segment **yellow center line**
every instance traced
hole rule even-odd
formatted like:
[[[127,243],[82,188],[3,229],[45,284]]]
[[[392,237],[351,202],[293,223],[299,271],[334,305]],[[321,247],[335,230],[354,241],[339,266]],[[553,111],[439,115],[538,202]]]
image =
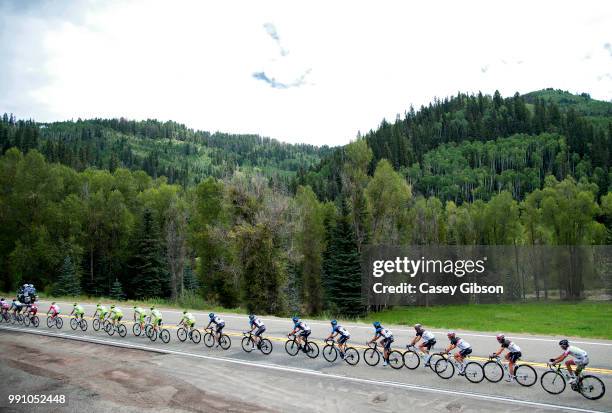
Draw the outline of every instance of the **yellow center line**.
[[[593,367],[586,367],[583,371],[594,373],[612,375],[612,369],[599,368]],[[539,368],[548,369],[547,363],[522,361],[516,365],[524,364]],[[272,341],[284,342],[289,339],[285,337],[267,336],[264,337]],[[470,356],[470,359],[483,362],[490,360],[488,357]],[[242,333],[232,332],[223,332],[229,336],[238,337],[244,336]],[[163,328],[177,330],[179,326],[171,325],[162,325]],[[366,349],[370,347],[363,345],[349,345],[352,347],[359,349]],[[322,340],[312,340],[310,341],[323,345],[327,344]],[[121,322],[128,324],[135,324],[135,322],[131,320],[122,320]],[[59,316],[63,318],[70,318],[74,316],[60,314]],[[93,320],[93,317],[85,316],[85,319]],[[402,353],[403,350],[394,349]]]

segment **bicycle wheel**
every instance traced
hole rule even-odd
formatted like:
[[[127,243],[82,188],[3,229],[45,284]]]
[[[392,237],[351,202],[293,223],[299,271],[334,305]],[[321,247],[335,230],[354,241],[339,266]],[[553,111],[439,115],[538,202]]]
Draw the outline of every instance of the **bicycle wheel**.
[[[53,318],[48,316],[47,315],[47,320],[46,320],[48,328],[50,328],[55,325],[55,322]]]
[[[191,340],[196,344],[200,343],[201,339],[201,334],[197,329],[193,329],[191,332]]]
[[[403,354],[403,362],[404,366],[411,370],[413,370],[419,367],[420,363],[420,357],[415,351],[409,350]]]
[[[211,348],[214,344],[215,340],[213,335],[211,332],[207,332],[204,336],[203,340],[206,347]]]
[[[264,355],[268,355],[272,352],[273,348],[272,342],[270,340],[263,338],[265,339],[261,339],[260,350]]]
[[[30,317],[28,316],[24,316],[23,319],[23,323],[26,327],[30,325]]]
[[[529,387],[535,384],[537,380],[537,373],[535,369],[529,365],[523,364],[515,367],[514,373],[517,382],[521,385],[525,387]]]
[[[453,362],[448,359],[443,357],[438,360],[437,361],[434,367],[434,370],[439,377],[445,379],[450,379],[454,374],[455,368]]]
[[[403,359],[403,354],[396,350],[392,350],[394,351],[390,351],[388,359],[388,365],[394,369],[400,369],[404,366]]]
[[[319,356],[319,348],[317,344],[311,341],[307,342],[307,350],[306,354],[309,358],[313,359]]]
[[[376,349],[372,348],[369,348],[364,351],[364,359],[366,363],[370,366],[377,366],[380,361],[380,354]]]
[[[498,362],[493,360],[488,360],[483,366],[484,375],[487,380],[492,383],[496,383],[502,380],[504,373],[503,367]]]
[[[80,327],[82,331],[86,331],[88,327],[88,324],[86,320],[85,319],[81,319],[80,323]]]
[[[92,326],[94,330],[95,331],[99,331],[100,327],[100,322],[99,318],[94,318],[92,322]],[[137,324],[133,325],[136,326],[136,325]]]
[[[247,336],[245,338],[244,336],[241,342],[241,346],[244,351],[248,353],[252,352],[254,348],[254,344],[251,338]]]
[[[473,383],[481,383],[484,379],[484,374],[483,367],[479,363],[475,362],[470,362],[466,364],[464,371],[466,379]]]
[[[127,334],[127,329],[125,325],[123,324],[119,324],[118,329],[117,327],[118,333],[121,337],[125,337]],[[86,325],[85,323],[85,327],[86,329]],[[84,319],[83,321],[85,321]]]
[[[592,400],[596,400],[601,398],[605,393],[605,386],[602,380],[595,376],[591,375],[586,375],[582,377],[580,384],[579,391],[585,398]]]
[[[108,324],[105,326],[105,330],[106,332],[109,336],[113,336],[115,332],[115,326],[111,325],[113,324]]]
[[[231,346],[231,340],[229,336],[225,334],[222,334],[219,339],[219,343],[220,347],[224,350],[228,350]]]
[[[347,347],[345,352],[344,359],[349,365],[353,366],[357,364],[358,364],[360,357],[359,353],[356,349],[351,347]]]
[[[76,330],[78,327],[78,319],[77,321],[74,317],[70,319],[70,327],[74,330]]]
[[[58,329],[61,329],[63,326],[63,320],[62,318],[58,316],[56,319],[56,323],[55,324]]]
[[[170,339],[170,334],[168,330],[166,329],[162,329],[159,335],[162,342],[166,344],[169,343]]]
[[[338,356],[338,352],[334,345],[328,344],[324,346],[322,351],[323,357],[326,361],[330,362],[334,362],[337,358]]]
[[[292,356],[296,356],[299,350],[299,347],[295,339],[290,339],[286,341],[285,345],[285,349],[288,354]]]
[[[144,328],[144,332],[146,337],[149,337],[149,334],[152,329],[153,331],[153,326],[149,324],[146,324]]]
[[[154,328],[150,328],[147,333],[147,336],[152,342],[156,341],[156,340],[158,336],[158,332]]]
[[[562,375],[555,371],[547,371],[541,376],[540,380],[542,388],[547,392],[551,394],[559,394],[565,390],[566,386],[566,381]]]
[[[133,328],[132,328],[134,336],[140,336],[142,332],[141,329],[141,327],[139,323],[135,323],[134,325],[133,323]],[[94,324],[95,322],[97,320],[94,320]]]
[[[179,341],[183,342],[186,340],[187,336],[187,331],[183,328],[182,327],[177,330],[177,337],[179,340]]]
[[[31,324],[35,327],[37,328],[39,326],[40,322],[40,321],[38,316],[33,316],[31,320]]]

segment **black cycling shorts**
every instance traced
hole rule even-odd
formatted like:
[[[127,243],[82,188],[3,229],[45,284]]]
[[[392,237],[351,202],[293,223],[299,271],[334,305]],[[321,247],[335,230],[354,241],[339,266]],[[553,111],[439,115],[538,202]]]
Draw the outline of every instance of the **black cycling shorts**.
[[[349,340],[350,336],[346,335],[340,335],[340,337],[338,339],[338,344],[344,344]]]
[[[264,326],[262,326],[256,329],[254,333],[255,336],[259,336],[264,332],[266,331],[266,327]]]
[[[466,349],[462,350],[458,353],[462,356],[460,357],[465,357],[472,353],[472,348],[468,348]]]
[[[522,355],[522,353],[520,352],[510,352],[508,356],[508,359],[514,363],[515,362],[519,360]]]
[[[385,338],[383,342],[383,345],[386,350],[390,350],[391,349],[391,345],[394,341],[394,338],[392,337],[388,337],[390,338]]]
[[[225,327],[225,323],[219,323],[221,324],[217,324],[216,328],[216,332],[219,333],[221,333],[224,327]]]
[[[428,341],[424,343],[423,342],[423,346],[429,351],[436,343],[436,340],[434,339]]]
[[[308,338],[311,333],[311,330],[305,331],[307,330],[301,330],[299,334],[301,337]]]

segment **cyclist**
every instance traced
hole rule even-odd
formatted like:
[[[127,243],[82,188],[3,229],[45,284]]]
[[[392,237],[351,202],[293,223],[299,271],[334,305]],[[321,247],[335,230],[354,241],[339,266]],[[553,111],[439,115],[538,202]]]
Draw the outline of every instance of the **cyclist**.
[[[394,337],[392,332],[382,326],[380,322],[376,321],[373,324],[375,330],[375,334],[372,340],[369,341],[368,344],[375,343],[380,338],[380,344],[383,348],[383,366],[387,366],[388,362],[391,345],[394,341]]]
[[[424,366],[426,368],[430,367],[430,361],[432,356],[428,353],[436,343],[435,335],[429,331],[425,330],[421,324],[417,323],[414,327],[416,334],[411,343],[407,345],[407,348],[413,347],[420,341],[418,345],[419,350],[423,353],[427,355]]]
[[[516,378],[514,374],[515,364],[520,358],[522,355],[520,347],[510,340],[505,337],[504,334],[498,334],[496,338],[501,347],[495,352],[490,356],[495,357],[500,355],[504,350],[507,350],[505,357],[509,364],[509,377],[505,380],[508,382],[512,382]]]
[[[250,332],[256,331],[253,334],[253,335],[258,348],[260,348],[261,338],[261,334],[267,329],[261,319],[252,314],[249,317],[249,324],[251,328]]]
[[[79,320],[83,320],[84,316],[84,310],[82,306],[77,303],[74,303],[73,305],[73,309],[70,314],[71,316],[74,314],[76,319]]]
[[[303,344],[305,339],[306,341],[311,333],[311,329],[305,322],[301,321],[299,317],[295,316],[292,320],[294,323],[294,327],[292,331],[287,336],[295,335],[296,341],[298,344],[298,348],[303,350],[303,352],[307,352],[306,348]]]
[[[338,324],[337,320],[334,319],[330,321],[332,327],[329,335],[326,340],[332,339],[338,336],[337,341],[341,358],[344,359],[345,357],[346,344],[350,337],[350,333],[342,326]]]
[[[211,324],[215,324],[216,326],[215,334],[217,341],[217,346],[219,346],[219,339],[222,333],[223,328],[225,327],[225,323],[223,319],[220,317],[211,312],[209,315],[209,322],[206,328],[206,329],[210,329]]]
[[[581,377],[582,370],[589,364],[589,358],[587,352],[575,346],[569,345],[569,341],[567,339],[563,339],[559,342],[559,346],[563,349],[563,353],[558,357],[549,359],[551,363],[556,364],[561,362],[569,356],[573,358],[566,361],[565,364],[568,371],[571,377],[570,384],[576,383],[577,377]],[[572,365],[576,365],[575,375],[572,369]]]
[[[113,328],[114,327],[115,327],[117,323],[119,323],[123,317],[123,314],[121,309],[113,304],[112,304],[110,308],[111,309],[109,317],[112,321]]]
[[[191,338],[193,327],[194,329],[195,321],[196,321],[194,315],[186,310],[183,310],[183,315],[178,325],[179,326],[184,325],[187,329],[189,337]]]
[[[51,317],[52,319],[56,318],[59,314],[60,312],[60,308],[58,304],[55,303],[57,302],[52,302],[50,307],[46,314],[47,316],[48,317],[51,312]]]
[[[143,308],[136,306],[133,307],[134,311],[134,315],[133,316],[134,322],[138,322],[140,326],[141,330],[143,330],[144,329],[146,314],[145,310]]]
[[[448,332],[447,336],[451,344],[446,348],[445,352],[448,354],[455,348],[460,350],[454,354],[454,358],[458,363],[459,375],[464,376],[465,374],[465,365],[464,360],[468,355],[472,353],[472,349],[470,344],[456,335],[454,332]]]
[[[97,315],[98,316],[101,324],[104,322],[109,314],[109,309],[105,306],[101,305],[101,303],[98,303],[96,307],[96,311],[94,313],[93,317],[94,319]]]
[[[13,313],[15,317],[18,314],[20,314],[24,306],[21,302],[16,299],[13,299],[12,302],[11,306],[9,310],[13,310]]]
[[[28,317],[31,320],[33,316],[34,316],[37,314],[38,308],[37,304],[34,301],[34,303],[27,305],[26,311],[24,315],[24,316]]]
[[[159,310],[154,307],[156,306],[152,306],[150,309],[150,314],[151,324],[153,327],[154,331],[158,331],[162,323],[162,314]]]
[[[9,302],[4,298],[3,297],[0,301],[0,314],[3,315],[8,316],[8,314],[10,306]]]

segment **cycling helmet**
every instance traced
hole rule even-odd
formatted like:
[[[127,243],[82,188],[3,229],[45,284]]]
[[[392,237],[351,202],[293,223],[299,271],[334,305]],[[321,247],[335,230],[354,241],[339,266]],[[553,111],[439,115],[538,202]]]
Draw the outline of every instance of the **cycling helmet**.
[[[332,321],[331,319],[331,325],[334,326],[338,324],[337,320],[333,319]]]
[[[212,319],[215,317],[215,314],[211,312],[210,314],[209,312],[209,318]]]
[[[151,309],[149,310],[154,310],[155,308],[155,306],[153,306],[149,308]]]
[[[498,334],[496,337],[497,341],[501,343],[502,342],[503,342],[505,338],[504,334]]]
[[[418,323],[414,325],[414,329],[417,331],[423,330],[422,329],[422,325]]]
[[[455,338],[456,335],[455,332],[449,332],[448,331],[447,336],[450,340],[451,338]]]
[[[184,309],[183,314],[187,314],[187,312],[189,311],[185,310]]]
[[[75,301],[75,303],[73,303],[73,307],[76,307],[78,305]]]
[[[137,306],[133,306],[133,309],[136,310],[137,308]]]
[[[109,307],[112,309],[116,308],[115,307],[115,305],[113,304]]]
[[[55,305],[56,303],[57,302],[52,302],[51,305]],[[12,300],[15,301],[17,300]]]
[[[375,321],[374,323],[373,321],[373,325],[375,328],[379,328],[381,325],[381,323],[379,321]]]
[[[299,321],[299,317],[296,316],[292,318],[292,320],[295,324],[296,323]]]
[[[559,341],[559,346],[564,347],[568,347],[569,345],[569,341],[566,339],[561,339],[563,340]]]
[[[97,303],[96,307],[97,305],[97,307],[101,307],[101,303]]]
[[[255,319],[255,315],[254,314],[250,314],[249,317],[250,320],[254,320]]]
[[[3,296],[0,300],[1,301],[5,301],[5,299]]]

